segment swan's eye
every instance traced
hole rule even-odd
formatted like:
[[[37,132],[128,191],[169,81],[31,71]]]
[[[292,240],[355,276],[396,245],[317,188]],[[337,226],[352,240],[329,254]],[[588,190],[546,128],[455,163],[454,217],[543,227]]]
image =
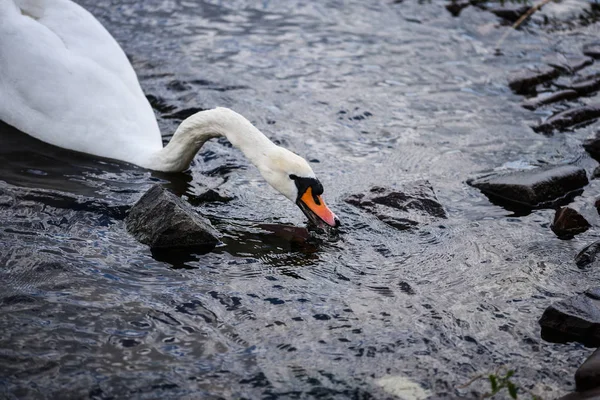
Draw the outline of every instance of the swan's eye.
[[[290,179],[294,180],[294,181],[298,179],[298,177],[296,175],[292,174],[290,174],[289,177]]]

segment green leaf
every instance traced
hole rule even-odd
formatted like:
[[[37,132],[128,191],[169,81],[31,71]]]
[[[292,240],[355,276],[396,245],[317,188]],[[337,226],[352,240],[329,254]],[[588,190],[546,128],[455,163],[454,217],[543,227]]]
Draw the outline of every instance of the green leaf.
[[[495,375],[489,375],[489,381],[490,381],[493,394],[495,394],[498,390],[498,386],[497,379]]]
[[[517,393],[518,389],[512,382],[508,382],[507,385],[510,396],[514,399],[517,399]]]
[[[513,370],[509,370],[506,374],[505,378],[507,379],[511,378],[514,374],[515,371]]]

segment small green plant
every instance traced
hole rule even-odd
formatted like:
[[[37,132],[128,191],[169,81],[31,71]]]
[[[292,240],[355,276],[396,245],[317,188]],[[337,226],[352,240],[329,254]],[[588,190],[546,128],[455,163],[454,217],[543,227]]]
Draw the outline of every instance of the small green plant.
[[[507,388],[510,396],[514,399],[518,399],[517,394],[519,388],[512,382],[511,383],[510,379],[514,374],[514,370],[508,370],[504,376],[499,376],[495,374],[489,374],[488,378],[491,385],[491,392],[482,397],[491,397],[499,393],[502,389]]]
[[[491,387],[491,391],[486,393],[481,396],[482,399],[494,397],[496,395],[506,389],[511,398],[517,400],[519,395],[519,391],[523,392],[526,391],[530,395],[532,400],[541,400],[540,398],[532,394],[528,391],[517,386],[511,379],[515,373],[514,370],[507,370],[502,376],[501,371],[505,368],[501,367],[494,373],[487,375],[487,379],[489,382]],[[475,381],[486,378],[486,376],[482,374],[475,377],[465,384],[458,387],[461,388],[465,388],[469,386]]]

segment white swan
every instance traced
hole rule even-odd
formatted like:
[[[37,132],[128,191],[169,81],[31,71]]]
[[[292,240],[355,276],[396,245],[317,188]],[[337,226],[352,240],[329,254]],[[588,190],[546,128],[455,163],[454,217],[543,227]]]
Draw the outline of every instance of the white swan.
[[[119,45],[104,27],[86,10],[69,0],[0,0],[0,120],[36,138],[57,146],[98,156],[120,160],[154,170],[165,171],[181,171],[186,169],[206,140],[223,135],[253,163],[271,186],[298,205],[311,221],[318,224],[339,225],[339,220],[321,199],[323,188],[309,165],[303,158],[273,143],[244,117],[229,109],[221,108],[199,112],[183,121],[166,147],[162,146],[161,135],[152,108],[143,93],[133,69]]]

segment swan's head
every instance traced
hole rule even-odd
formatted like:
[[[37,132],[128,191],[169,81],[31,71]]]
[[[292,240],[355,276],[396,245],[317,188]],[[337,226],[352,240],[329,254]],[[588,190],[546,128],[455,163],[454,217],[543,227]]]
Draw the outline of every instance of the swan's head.
[[[281,147],[277,146],[270,150],[265,162],[258,166],[262,175],[271,186],[297,205],[314,225],[320,226],[324,223],[332,227],[340,226],[340,221],[326,205],[322,197],[323,187],[306,160],[290,151]]]

